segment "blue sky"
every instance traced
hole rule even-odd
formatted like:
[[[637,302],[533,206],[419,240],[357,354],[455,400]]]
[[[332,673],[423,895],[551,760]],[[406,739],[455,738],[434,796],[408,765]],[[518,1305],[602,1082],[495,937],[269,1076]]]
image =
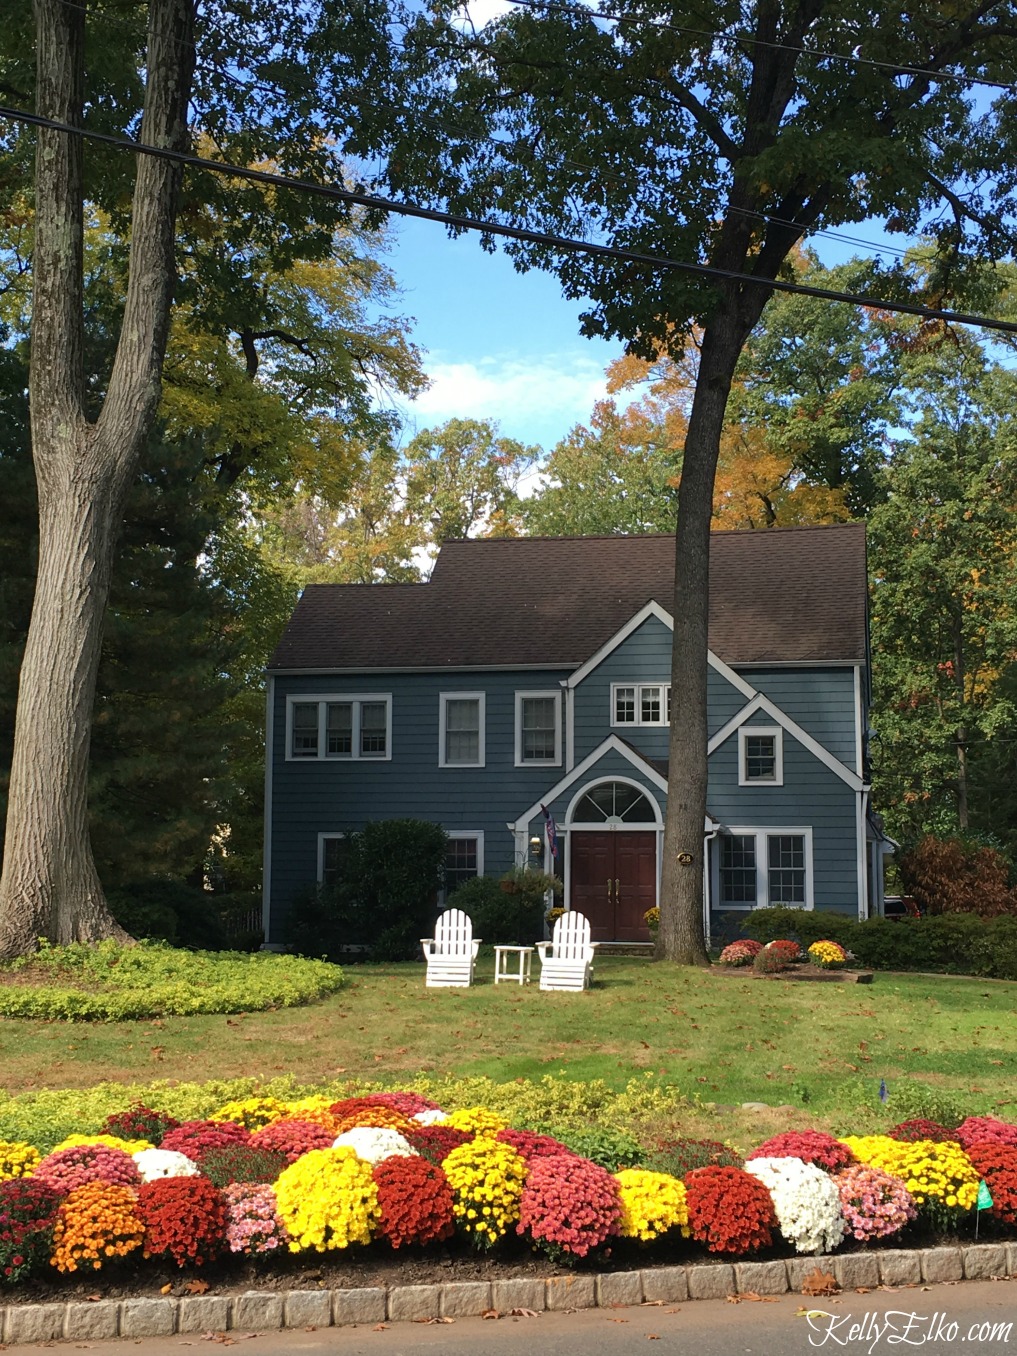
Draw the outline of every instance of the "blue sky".
[[[423,349],[432,387],[403,411],[408,435],[458,416],[495,420],[503,434],[548,450],[578,422],[587,422],[594,402],[605,394],[605,368],[623,352],[621,343],[586,339],[578,332],[581,303],[564,300],[554,275],[536,270],[519,274],[505,253],[487,254],[472,233],[451,240],[441,225],[403,217],[392,223],[387,261],[403,291],[401,309],[415,319],[412,335]],[[826,265],[838,264],[853,255],[876,253],[888,243],[894,252],[902,247],[900,236],[890,241],[875,222],[845,229],[854,238],[871,242],[870,247],[835,238],[818,237],[810,241]]]

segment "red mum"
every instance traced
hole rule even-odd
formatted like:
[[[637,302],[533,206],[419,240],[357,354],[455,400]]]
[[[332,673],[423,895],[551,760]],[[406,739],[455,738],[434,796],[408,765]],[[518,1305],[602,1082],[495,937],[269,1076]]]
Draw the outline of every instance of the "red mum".
[[[274,1151],[284,1154],[287,1164],[291,1164],[304,1154],[312,1150],[331,1147],[335,1137],[330,1130],[319,1124],[294,1118],[280,1120],[266,1126],[251,1136],[250,1145],[255,1148]]]
[[[806,1130],[781,1133],[766,1141],[747,1156],[749,1160],[766,1157],[795,1157],[831,1172],[842,1170],[855,1162],[854,1156],[849,1148],[834,1137],[822,1132]]]
[[[127,1140],[146,1140],[157,1146],[161,1145],[162,1139],[167,1132],[178,1127],[180,1122],[166,1113],[152,1109],[140,1102],[135,1102],[129,1109],[113,1113],[107,1117],[101,1128],[101,1133]]]
[[[198,1120],[185,1122],[165,1134],[160,1148],[182,1153],[200,1166],[203,1155],[211,1149],[238,1143],[245,1144],[250,1141],[250,1132],[244,1127],[232,1121],[211,1121]]]
[[[534,1159],[555,1156],[578,1157],[566,1145],[550,1136],[529,1131],[507,1128],[498,1132],[494,1138],[511,1146],[528,1162]]]
[[[213,1184],[200,1176],[159,1179],[143,1185],[138,1193],[138,1213],[145,1227],[144,1254],[170,1258],[182,1267],[189,1263],[200,1265],[213,1259],[224,1249],[227,1221],[226,1203],[222,1194]]]
[[[973,1116],[965,1119],[951,1137],[958,1141],[965,1150],[972,1144],[979,1142],[987,1143],[991,1142],[1013,1146],[1017,1145],[1017,1125],[1005,1122],[992,1117],[981,1117]]]
[[[411,1117],[422,1111],[439,1109],[437,1104],[418,1094],[410,1092],[392,1092],[362,1095],[348,1098],[338,1101],[330,1106],[329,1111],[337,1119],[343,1119],[371,1108],[384,1107],[394,1110],[406,1117]]]
[[[1011,1145],[990,1141],[977,1141],[968,1145],[965,1150],[976,1170],[985,1180],[993,1200],[992,1215],[1010,1226],[1017,1224],[1017,1148]]]
[[[741,1168],[708,1166],[691,1171],[685,1179],[686,1196],[691,1234],[711,1252],[741,1254],[772,1244],[772,1232],[777,1226],[773,1203],[769,1193],[759,1180]]]
[[[406,1135],[408,1143],[432,1163],[441,1164],[451,1151],[468,1142],[473,1138],[472,1134],[441,1124],[421,1128]]]
[[[410,1244],[424,1244],[449,1238],[454,1230],[454,1197],[443,1169],[421,1157],[392,1156],[379,1162],[372,1170],[382,1214],[378,1231],[396,1248]]]
[[[902,1142],[915,1142],[926,1140],[940,1142],[956,1139],[956,1132],[934,1121],[924,1118],[915,1118],[904,1121],[887,1132],[888,1136]]]
[[[553,1255],[562,1252],[581,1258],[619,1233],[621,1213],[618,1182],[609,1172],[590,1161],[571,1153],[562,1155],[537,1157],[530,1160],[528,1173],[521,1199],[518,1233],[527,1234]]]

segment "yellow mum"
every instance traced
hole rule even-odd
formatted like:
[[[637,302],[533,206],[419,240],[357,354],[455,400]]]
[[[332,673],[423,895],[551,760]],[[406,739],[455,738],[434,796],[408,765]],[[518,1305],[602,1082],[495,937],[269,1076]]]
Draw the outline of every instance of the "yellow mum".
[[[228,1102],[212,1113],[209,1119],[216,1121],[231,1121],[245,1126],[248,1130],[255,1131],[289,1114],[285,1103],[273,1097],[252,1097]]]
[[[290,1234],[289,1249],[294,1252],[309,1250],[322,1251],[342,1249],[358,1243],[368,1244],[381,1215],[377,1191],[370,1164],[363,1161],[349,1148],[311,1150],[281,1172],[275,1184],[277,1212]]]
[[[925,1140],[913,1142],[898,1141],[887,1136],[846,1137],[842,1140],[862,1163],[875,1167],[904,1182],[920,1210],[938,1205],[951,1209],[971,1210],[976,1202],[980,1176],[958,1142]]]
[[[40,1160],[40,1155],[37,1149],[27,1142],[0,1140],[0,1181],[16,1178],[30,1176]]]
[[[501,1130],[507,1128],[508,1122],[504,1117],[486,1107],[477,1105],[449,1113],[444,1123],[457,1130],[474,1135],[494,1136]]]
[[[459,1226],[481,1246],[491,1246],[519,1220],[521,1196],[526,1175],[526,1162],[512,1147],[489,1136],[480,1136],[455,1149],[445,1158],[442,1166],[454,1194],[454,1213]]]
[[[620,1233],[624,1236],[650,1242],[673,1228],[680,1227],[683,1236],[689,1237],[688,1216],[685,1187],[681,1181],[669,1175],[636,1168],[628,1168],[614,1174],[619,1186],[621,1209]]]
[[[118,1149],[130,1154],[154,1148],[154,1144],[144,1139],[130,1140],[111,1135],[103,1134],[88,1135],[72,1134],[56,1145],[51,1153],[70,1148],[93,1145],[103,1145],[107,1147]]]

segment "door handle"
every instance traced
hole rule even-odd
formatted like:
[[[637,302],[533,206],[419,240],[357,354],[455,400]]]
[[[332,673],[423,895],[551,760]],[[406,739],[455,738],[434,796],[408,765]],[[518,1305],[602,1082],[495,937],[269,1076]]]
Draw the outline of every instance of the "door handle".
[[[611,880],[610,876],[607,880],[607,899],[610,900],[611,896]]]
[[[615,898],[617,902],[619,894],[619,878],[615,878],[614,884],[615,894]]]

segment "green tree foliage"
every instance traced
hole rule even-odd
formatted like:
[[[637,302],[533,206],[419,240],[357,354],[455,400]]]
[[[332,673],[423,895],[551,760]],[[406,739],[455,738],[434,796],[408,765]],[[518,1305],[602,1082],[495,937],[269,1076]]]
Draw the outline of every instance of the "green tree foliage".
[[[869,517],[869,558],[872,580],[874,795],[892,834],[913,843],[922,833],[991,826],[992,814],[980,823],[972,816],[972,767],[986,771],[1011,757],[1017,730],[1014,677],[1017,642],[1017,446],[1011,425],[1017,378],[976,344],[947,335],[919,356],[911,375],[912,437],[899,442],[883,476],[886,499]],[[984,788],[974,803],[986,800]]]

